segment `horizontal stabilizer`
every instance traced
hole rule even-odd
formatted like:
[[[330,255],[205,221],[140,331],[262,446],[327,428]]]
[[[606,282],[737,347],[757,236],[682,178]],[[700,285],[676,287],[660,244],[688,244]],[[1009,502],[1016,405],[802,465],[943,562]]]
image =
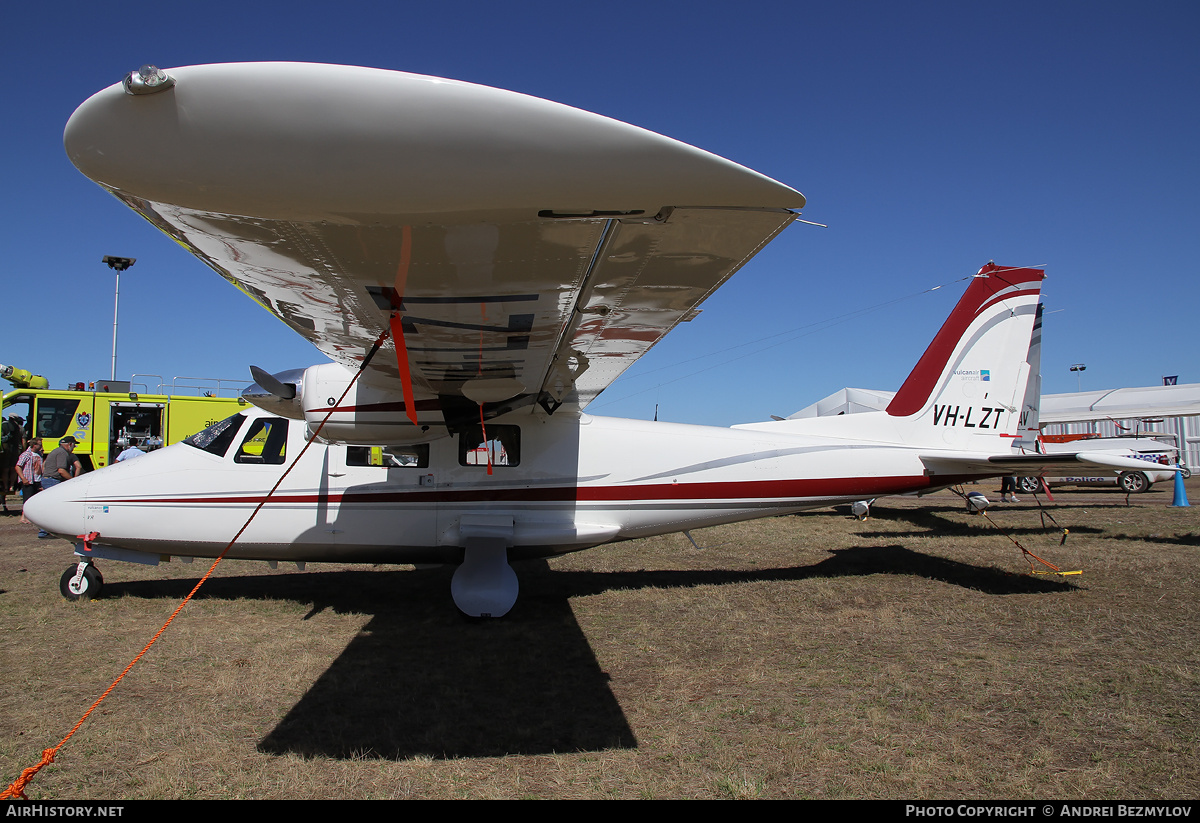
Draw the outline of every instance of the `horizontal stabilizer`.
[[[1145,470],[1147,465],[1155,471],[1180,471],[1177,467],[1165,465],[1144,460],[1100,452],[1078,452],[1075,456],[1080,462],[1122,470],[1138,469]]]
[[[975,473],[990,473],[994,476],[1013,474],[1036,476],[1055,470],[1076,469],[1082,466],[1120,471],[1177,471],[1176,468],[1116,453],[1095,451],[1059,454],[1019,454],[984,456],[976,455],[927,454],[920,457],[931,475]]]

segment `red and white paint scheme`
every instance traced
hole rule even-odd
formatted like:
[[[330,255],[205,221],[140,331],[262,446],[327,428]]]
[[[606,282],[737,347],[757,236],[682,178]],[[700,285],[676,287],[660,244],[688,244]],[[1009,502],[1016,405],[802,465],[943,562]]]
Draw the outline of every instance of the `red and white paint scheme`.
[[[508,560],[561,554],[611,542],[952,485],[974,477],[1037,473],[1050,465],[1115,460],[1102,455],[1030,455],[1014,447],[1030,372],[1028,357],[1043,272],[984,266],[885,412],[715,428],[596,417],[583,409],[597,395],[794,219],[805,198],[789,187],[706,152],[617,121],[515,93],[434,78],[369,69],[303,64],[233,64],[141,71],[86,101],[69,120],[66,151],[80,169],[316,345],[332,362],[272,376],[260,370],[245,397],[257,406],[169,448],[64,483],[32,498],[25,511],[41,527],[65,537],[96,533],[62,581],[66,596],[90,595],[100,583],[93,557],[156,563],[161,555],[217,557],[301,450],[311,431],[325,427],[226,556],[261,560],[460,564],[451,585],[456,604],[467,614],[501,616],[515,603],[518,586]]]

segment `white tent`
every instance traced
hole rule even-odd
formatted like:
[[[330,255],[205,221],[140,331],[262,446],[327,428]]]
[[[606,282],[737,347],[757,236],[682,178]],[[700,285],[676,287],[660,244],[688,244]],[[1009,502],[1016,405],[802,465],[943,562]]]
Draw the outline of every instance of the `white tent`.
[[[1200,466],[1200,383],[1171,386],[1133,387],[1098,391],[1045,395],[1041,399],[1040,424],[1044,434],[1096,433],[1102,436],[1116,436],[1154,432],[1174,434],[1186,464],[1193,467]],[[895,392],[845,388],[793,414],[791,418],[838,415],[885,409]]]
[[[845,388],[789,416],[790,419],[817,417],[881,410],[887,406],[895,392],[889,392],[852,388]]]
[[[1200,415],[1200,383],[1181,385],[1121,388],[1102,391],[1081,392],[1043,396],[1040,417],[1042,425],[1098,420],[1191,416]]]

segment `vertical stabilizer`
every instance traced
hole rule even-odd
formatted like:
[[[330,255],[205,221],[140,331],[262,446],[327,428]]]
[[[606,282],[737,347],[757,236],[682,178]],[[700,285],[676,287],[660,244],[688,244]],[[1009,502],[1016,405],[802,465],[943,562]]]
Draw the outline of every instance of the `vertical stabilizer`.
[[[1038,269],[1001,267],[989,262],[974,278],[970,286],[886,409],[901,427],[906,441],[953,448],[995,451],[1001,437],[1007,447],[1017,437],[1021,414],[1033,368],[1030,350],[1044,272]]]

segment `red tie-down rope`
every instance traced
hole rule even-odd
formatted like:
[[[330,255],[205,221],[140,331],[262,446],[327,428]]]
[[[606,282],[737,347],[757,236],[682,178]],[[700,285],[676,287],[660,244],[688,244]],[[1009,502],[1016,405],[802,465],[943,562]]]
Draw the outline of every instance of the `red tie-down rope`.
[[[479,405],[481,425],[481,430],[484,450],[487,454],[487,475],[493,475],[493,462],[492,449],[489,445],[486,433],[486,425],[484,419],[484,409],[481,402]]]
[[[0,794],[0,799],[28,799],[24,793],[26,786],[41,769],[53,761],[58,753],[94,711],[109,695],[159,638],[201,587],[211,576],[218,565],[248,527],[254,518],[266,504],[317,437],[332,414],[345,398],[388,335],[384,330],[349,383],[334,407],[329,409],[318,427],[311,435],[301,450],[260,503],[256,507],[244,524],[221,552],[209,569],[140,652],[135,656],[106,690],[102,693],[56,746],[44,750],[40,762],[23,770],[19,778]],[[87,537],[94,540],[98,535],[91,533]]]
[[[403,299],[406,289],[407,278],[411,264],[412,236],[411,226],[402,226],[400,258],[394,283],[396,302],[390,315],[389,324],[396,351],[398,371],[401,382],[406,415],[414,426],[419,426],[412,384],[410,367],[403,328],[403,322],[398,313],[403,306]]]
[[[398,369],[401,381],[403,399],[407,416],[415,427],[419,425],[416,409],[409,362],[403,330],[403,322],[397,312],[393,311],[390,317],[389,323],[396,350]]]

